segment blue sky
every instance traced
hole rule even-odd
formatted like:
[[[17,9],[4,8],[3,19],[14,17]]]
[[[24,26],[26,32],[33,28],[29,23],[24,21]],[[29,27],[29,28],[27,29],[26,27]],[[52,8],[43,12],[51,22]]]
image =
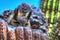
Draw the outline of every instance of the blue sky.
[[[0,13],[1,15],[3,11],[9,9],[13,10],[19,5],[24,2],[28,2],[26,3],[36,6],[38,9],[40,5],[38,4],[40,4],[40,0],[0,0]]]

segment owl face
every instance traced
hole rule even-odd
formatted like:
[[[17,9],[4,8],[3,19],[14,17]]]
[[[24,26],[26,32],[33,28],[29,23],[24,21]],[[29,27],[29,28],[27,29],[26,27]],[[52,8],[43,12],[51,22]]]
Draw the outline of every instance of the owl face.
[[[26,13],[31,10],[30,5],[27,4],[27,3],[23,3],[18,7],[19,9],[22,13]]]
[[[4,20],[7,22],[10,17],[12,13],[11,10],[7,10],[3,12]]]
[[[26,16],[27,13],[31,11],[31,10],[30,6],[26,3],[21,3],[23,4],[19,5],[17,9],[18,9],[18,16]]]
[[[31,15],[30,20],[32,21],[30,21],[32,29],[33,28],[39,28],[40,25],[38,16],[34,14],[35,15]]]

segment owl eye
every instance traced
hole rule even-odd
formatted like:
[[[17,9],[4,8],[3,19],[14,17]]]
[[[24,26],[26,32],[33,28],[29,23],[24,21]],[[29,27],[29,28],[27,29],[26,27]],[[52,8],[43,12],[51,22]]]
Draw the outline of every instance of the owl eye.
[[[38,19],[38,17],[36,16],[32,18]]]

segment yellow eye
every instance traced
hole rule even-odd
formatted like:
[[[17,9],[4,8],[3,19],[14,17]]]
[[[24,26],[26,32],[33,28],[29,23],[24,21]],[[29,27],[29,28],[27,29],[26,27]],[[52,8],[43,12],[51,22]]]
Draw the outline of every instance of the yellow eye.
[[[13,15],[11,15],[10,18],[13,18]]]
[[[18,11],[18,16],[23,16],[23,13]]]
[[[30,12],[26,13],[25,18],[27,18],[29,14],[29,13]]]

